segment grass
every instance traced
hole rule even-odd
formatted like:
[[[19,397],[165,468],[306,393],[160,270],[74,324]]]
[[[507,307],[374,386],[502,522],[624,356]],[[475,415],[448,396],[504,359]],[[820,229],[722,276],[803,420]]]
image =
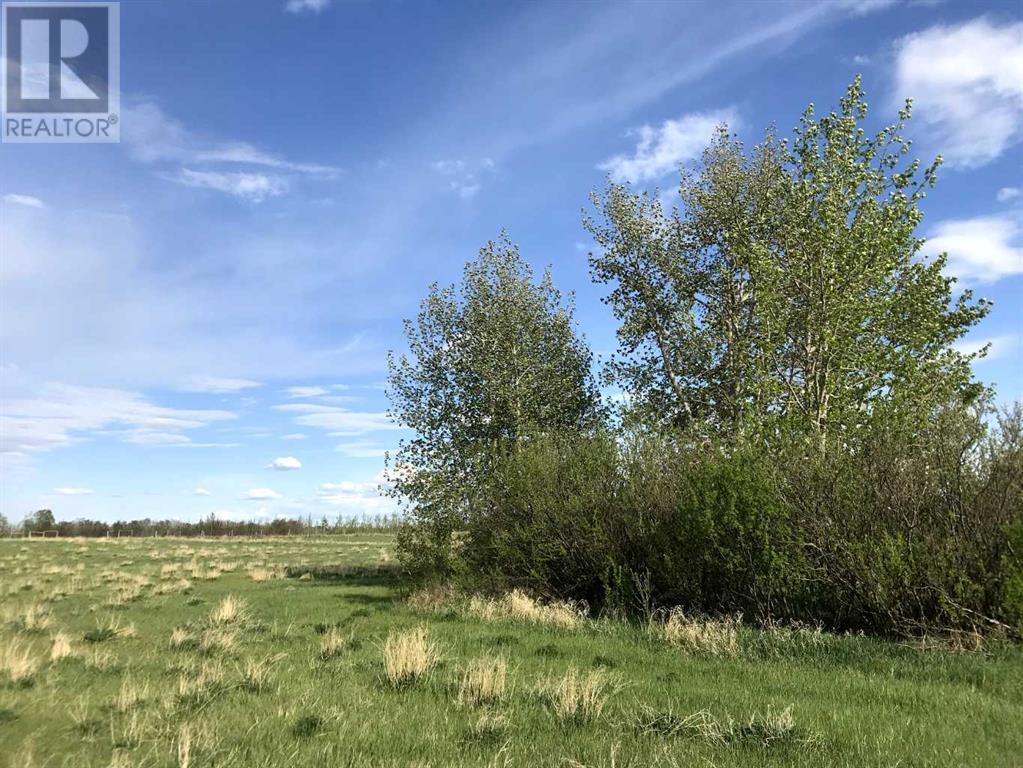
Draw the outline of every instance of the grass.
[[[343,537],[210,540],[0,540],[0,766],[76,765],[85,768],[241,768],[267,766],[609,766],[1014,766],[1023,750],[1023,648],[968,638],[905,643],[830,634],[813,627],[748,628],[735,621],[668,613],[644,627],[586,618],[577,606],[535,600],[523,593],[473,600],[436,589],[406,601],[395,587],[392,543],[386,535],[355,534]]]

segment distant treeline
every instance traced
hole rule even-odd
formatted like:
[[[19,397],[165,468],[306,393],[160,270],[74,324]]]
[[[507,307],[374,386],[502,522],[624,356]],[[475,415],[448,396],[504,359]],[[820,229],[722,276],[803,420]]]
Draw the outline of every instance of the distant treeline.
[[[399,515],[385,515],[356,519],[339,518],[329,522],[325,517],[315,522],[311,517],[287,519],[279,518],[264,522],[224,520],[211,516],[196,522],[186,522],[175,520],[155,520],[148,518],[110,523],[86,519],[57,521],[52,511],[43,509],[31,514],[20,525],[3,525],[4,521],[0,521],[0,535],[56,534],[61,537],[138,537],[161,536],[190,537],[321,535],[387,531],[395,529],[399,526]]]

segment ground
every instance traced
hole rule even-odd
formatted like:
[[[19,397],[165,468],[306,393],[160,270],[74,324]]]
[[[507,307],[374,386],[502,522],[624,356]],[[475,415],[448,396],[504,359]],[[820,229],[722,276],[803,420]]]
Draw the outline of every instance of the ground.
[[[947,765],[1004,766],[1023,765],[1023,651],[997,642],[969,652],[798,629],[752,630],[727,622],[700,623],[681,618],[653,627],[583,619],[568,606],[543,607],[522,595],[470,602],[442,594],[420,594],[409,600],[393,579],[393,540],[383,533],[314,538],[31,540],[0,540],[0,762],[12,766],[171,766],[182,768],[209,766],[576,766]]]

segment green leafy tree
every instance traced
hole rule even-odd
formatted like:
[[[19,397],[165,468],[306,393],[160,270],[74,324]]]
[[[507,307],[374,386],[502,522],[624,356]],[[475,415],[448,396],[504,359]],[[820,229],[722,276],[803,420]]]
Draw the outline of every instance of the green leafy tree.
[[[48,509],[42,509],[34,512],[27,516],[23,523],[24,531],[39,532],[54,530],[57,525],[53,512]]]
[[[516,246],[505,235],[481,248],[477,259],[466,265],[461,286],[431,287],[416,319],[404,322],[409,354],[389,356],[388,392],[393,419],[415,433],[389,460],[391,493],[408,505],[411,520],[399,542],[406,559],[418,570],[444,572],[449,569],[453,535],[464,526],[476,494],[488,478],[488,469],[497,455],[540,433],[586,430],[600,420],[599,398],[591,374],[591,353],[575,332],[572,301],[564,301],[547,271],[538,282]]]
[[[791,143],[768,136],[750,154],[722,128],[694,173],[683,173],[680,185],[681,211],[664,212],[656,198],[613,183],[596,201],[601,216],[586,222],[601,250],[590,259],[594,279],[612,286],[608,300],[620,322],[620,350],[607,372],[631,394],[632,415],[644,423],[675,426],[699,425],[731,434],[788,427],[816,436],[822,445],[838,429],[848,434],[877,420],[888,426],[929,418],[935,408],[975,400],[984,390],[971,379],[970,356],[959,353],[952,345],[989,312],[989,305],[965,291],[953,296],[954,279],[943,274],[946,258],[923,259],[915,231],[923,216],[918,204],[934,184],[940,158],[926,168],[907,159],[910,143],[903,134],[912,108],[908,101],[897,122],[870,136],[862,126],[868,109],[857,77],[836,111],[818,119],[812,105],[805,111]]]
[[[5,537],[10,535],[12,529],[9,521],[6,516],[0,513],[0,535]]]

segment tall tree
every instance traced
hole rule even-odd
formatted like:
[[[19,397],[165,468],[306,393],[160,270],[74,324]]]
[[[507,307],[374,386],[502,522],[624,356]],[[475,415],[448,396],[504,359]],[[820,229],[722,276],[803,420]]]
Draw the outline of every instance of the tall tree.
[[[404,322],[409,354],[389,357],[388,392],[392,418],[415,434],[403,443],[391,462],[392,493],[407,504],[412,522],[400,540],[403,551],[425,569],[445,571],[453,534],[464,521],[496,455],[537,434],[589,429],[600,420],[599,399],[591,373],[591,353],[575,331],[572,302],[565,301],[553,284],[549,271],[536,283],[532,270],[505,235],[481,248],[478,258],[466,265],[461,286],[431,287],[416,320]]]
[[[841,100],[838,111],[817,119],[812,104],[805,112],[791,144],[768,135],[750,154],[722,128],[694,173],[683,173],[680,184],[681,210],[665,215],[656,199],[613,183],[596,201],[602,217],[586,222],[602,251],[590,259],[595,280],[612,285],[608,300],[620,321],[620,353],[608,370],[632,395],[634,414],[643,421],[676,426],[695,423],[729,433],[792,427],[816,436],[822,445],[836,427],[851,432],[883,414],[887,424],[902,418],[926,418],[936,406],[976,397],[982,389],[972,380],[969,357],[952,346],[990,310],[967,291],[953,296],[954,278],[944,275],[945,256],[924,260],[915,231],[923,216],[918,204],[935,181],[940,158],[922,171],[918,160],[907,161],[910,142],[902,135],[911,110],[909,101],[894,124],[869,137],[863,128],[868,109],[858,77]]]

